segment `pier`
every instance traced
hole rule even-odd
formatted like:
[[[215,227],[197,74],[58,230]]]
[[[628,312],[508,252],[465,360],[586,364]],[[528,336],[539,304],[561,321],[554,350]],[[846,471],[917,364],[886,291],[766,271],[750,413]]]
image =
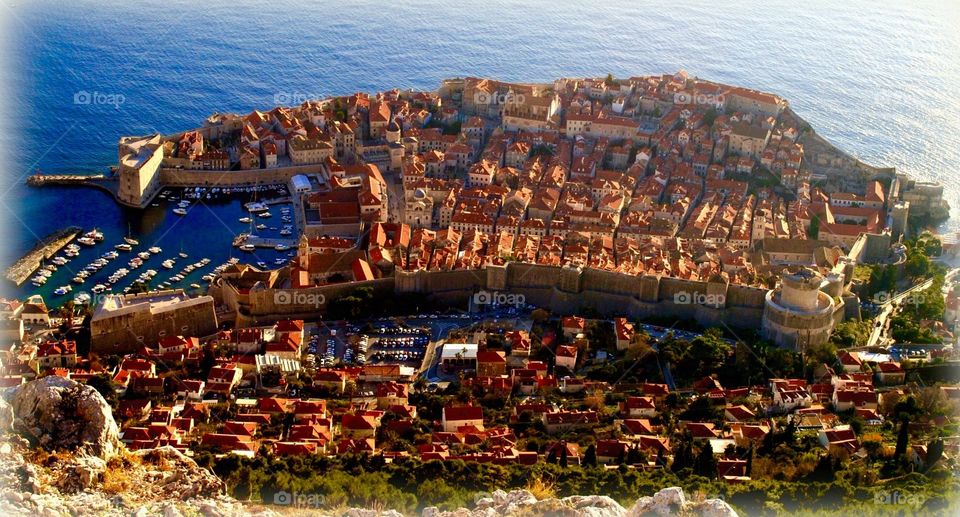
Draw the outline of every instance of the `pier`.
[[[89,186],[102,189],[116,198],[119,182],[117,176],[112,174],[47,174],[37,173],[27,177],[26,184],[33,187],[54,186]]]
[[[43,239],[23,257],[6,270],[5,277],[20,287],[35,271],[41,267],[43,261],[51,258],[78,235],[83,230],[78,227],[69,227],[55,232]]]
[[[258,248],[273,248],[278,245],[282,245],[286,246],[290,249],[295,249],[297,246],[297,239],[265,238],[245,233],[241,233],[234,238],[233,245],[238,247],[245,244],[253,245]]]

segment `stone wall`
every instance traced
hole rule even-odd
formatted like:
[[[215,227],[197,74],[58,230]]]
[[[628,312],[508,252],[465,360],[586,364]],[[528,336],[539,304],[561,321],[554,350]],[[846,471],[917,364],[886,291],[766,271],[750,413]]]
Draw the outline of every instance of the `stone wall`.
[[[598,270],[511,262],[503,266],[494,266],[479,270],[397,272],[395,277],[363,282],[348,283],[305,289],[281,289],[257,288],[244,295],[226,284],[211,290],[221,303],[237,311],[238,325],[263,324],[279,318],[317,319],[323,316],[325,305],[316,303],[321,297],[328,302],[361,286],[371,286],[380,294],[388,296],[394,293],[425,293],[439,303],[466,309],[474,293],[483,290],[522,295],[526,303],[545,308],[557,314],[571,314],[590,310],[603,315],[623,315],[636,318],[659,317],[695,320],[702,324],[755,328],[760,326],[763,314],[766,289],[653,276],[636,276]],[[701,302],[708,293],[712,296],[710,305]]]
[[[160,182],[163,186],[184,187],[239,186],[275,184],[287,184],[292,176],[298,174],[314,174],[323,172],[323,166],[319,164],[260,169],[228,171],[212,170],[196,170],[169,168],[161,168],[160,173]]]
[[[182,307],[164,311],[153,315],[149,310],[145,310],[119,314],[115,317],[100,319],[91,320],[91,351],[100,354],[123,354],[135,352],[142,346],[155,347],[163,336],[178,335],[204,337],[216,334],[218,326],[213,297],[204,302],[192,301]]]

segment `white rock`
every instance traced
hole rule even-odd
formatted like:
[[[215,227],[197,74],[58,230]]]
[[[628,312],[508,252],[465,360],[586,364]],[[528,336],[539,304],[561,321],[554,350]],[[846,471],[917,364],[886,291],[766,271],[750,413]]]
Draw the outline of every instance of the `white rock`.
[[[698,505],[697,506],[698,513],[703,517],[738,517],[738,515],[732,507],[724,501],[719,499],[709,499]]]
[[[13,426],[14,430],[22,434],[35,443],[47,449],[58,449],[77,450],[95,456],[105,458],[113,455],[120,448],[119,431],[110,407],[102,396],[93,388],[59,376],[48,376],[7,390],[3,393],[3,397],[9,402],[15,417]]]
[[[659,491],[653,496],[654,504],[655,506],[666,505],[681,508],[685,505],[686,501],[685,497],[681,488],[677,487],[670,487]]]

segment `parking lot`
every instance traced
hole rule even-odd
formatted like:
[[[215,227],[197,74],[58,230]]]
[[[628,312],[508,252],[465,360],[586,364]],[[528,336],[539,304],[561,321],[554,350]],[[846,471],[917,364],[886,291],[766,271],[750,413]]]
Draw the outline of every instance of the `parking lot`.
[[[403,364],[419,368],[430,341],[430,331],[426,328],[385,324],[381,326],[375,326],[371,333],[360,338],[359,353],[366,354],[366,361],[373,363],[378,363],[382,362]]]

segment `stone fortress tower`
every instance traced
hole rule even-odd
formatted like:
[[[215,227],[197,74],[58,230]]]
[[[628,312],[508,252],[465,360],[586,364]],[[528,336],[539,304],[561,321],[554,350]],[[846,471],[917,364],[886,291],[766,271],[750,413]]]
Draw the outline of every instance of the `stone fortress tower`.
[[[809,346],[827,342],[839,316],[842,320],[842,310],[843,301],[839,298],[843,287],[842,276],[833,274],[826,278],[810,268],[803,267],[782,277],[781,285],[767,293],[762,321],[762,335],[780,346],[801,350]]]

